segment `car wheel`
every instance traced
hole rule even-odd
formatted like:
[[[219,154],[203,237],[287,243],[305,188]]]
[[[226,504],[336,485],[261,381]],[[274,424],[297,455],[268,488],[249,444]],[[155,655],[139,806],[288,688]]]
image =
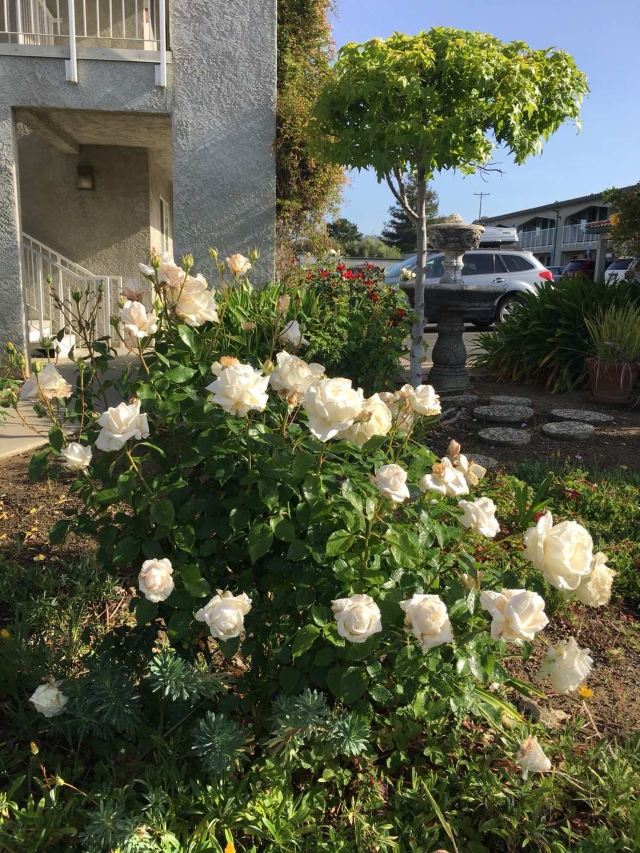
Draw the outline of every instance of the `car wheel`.
[[[496,322],[500,323],[504,322],[517,306],[524,304],[524,299],[517,295],[508,295],[501,300],[498,304],[496,315]]]

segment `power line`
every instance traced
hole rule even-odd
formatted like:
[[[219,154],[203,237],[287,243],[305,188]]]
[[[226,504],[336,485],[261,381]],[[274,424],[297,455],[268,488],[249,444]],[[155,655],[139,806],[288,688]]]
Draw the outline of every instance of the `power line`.
[[[478,219],[482,219],[482,210],[483,198],[492,194],[488,192],[480,192],[478,193],[474,193],[474,196],[478,196],[480,197],[479,206],[479,214]]]

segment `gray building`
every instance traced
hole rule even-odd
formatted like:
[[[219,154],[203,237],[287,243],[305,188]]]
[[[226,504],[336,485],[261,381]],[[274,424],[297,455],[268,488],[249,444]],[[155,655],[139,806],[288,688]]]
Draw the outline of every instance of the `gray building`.
[[[563,266],[574,258],[593,258],[596,262],[597,273],[602,273],[610,256],[610,250],[606,240],[606,223],[610,215],[611,205],[604,201],[601,192],[504,214],[482,218],[483,224],[515,226],[518,231],[520,246],[530,251],[547,266]]]
[[[256,282],[273,276],[275,215],[276,0],[0,0],[0,343],[10,338],[21,347],[57,330],[48,281],[64,296],[81,282],[90,287],[103,280],[112,304],[105,307],[105,324],[121,287],[140,283],[138,265],[152,250],[194,254],[198,271],[211,273],[208,247],[214,245],[224,254],[259,248],[261,256],[253,275]]]

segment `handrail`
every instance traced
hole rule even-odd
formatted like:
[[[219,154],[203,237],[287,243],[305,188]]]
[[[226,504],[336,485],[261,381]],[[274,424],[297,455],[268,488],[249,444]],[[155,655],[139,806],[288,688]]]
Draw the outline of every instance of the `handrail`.
[[[37,240],[25,232],[22,232],[22,236],[23,246],[26,242],[32,248],[43,254],[47,253],[56,258],[58,263],[70,271],[85,277],[96,277],[94,273],[62,255],[50,247]]]

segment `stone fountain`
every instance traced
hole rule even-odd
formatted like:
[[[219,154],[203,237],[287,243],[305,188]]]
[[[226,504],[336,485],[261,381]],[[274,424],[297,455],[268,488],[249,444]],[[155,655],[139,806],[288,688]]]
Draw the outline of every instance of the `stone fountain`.
[[[438,314],[437,339],[432,352],[433,366],[429,374],[429,383],[442,393],[457,393],[470,387],[470,379],[466,364],[466,350],[463,337],[464,329],[464,307],[463,300],[464,282],[462,278],[463,258],[464,253],[478,247],[484,229],[483,225],[465,224],[460,216],[454,215],[428,228],[428,247],[444,253],[443,274],[437,285],[428,287],[425,291],[425,315],[429,317],[429,308]]]

